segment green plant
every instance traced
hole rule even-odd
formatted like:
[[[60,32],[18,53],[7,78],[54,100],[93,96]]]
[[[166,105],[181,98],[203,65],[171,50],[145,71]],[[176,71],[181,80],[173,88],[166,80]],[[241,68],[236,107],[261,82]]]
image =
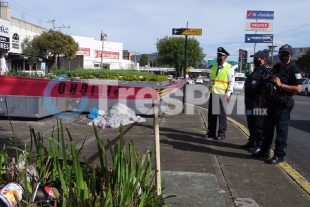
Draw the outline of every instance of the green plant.
[[[123,136],[123,126],[119,126],[120,141],[110,148],[110,156],[106,152],[104,143],[99,137],[95,126],[93,126],[96,139],[96,144],[99,156],[99,162],[98,166],[85,160],[81,159],[80,155],[83,148],[83,144],[80,148],[76,148],[73,138],[68,129],[63,128],[62,120],[59,120],[56,135],[52,131],[52,135],[48,137],[49,147],[43,144],[44,139],[42,134],[34,131],[30,126],[30,133],[31,139],[29,148],[21,149],[15,144],[15,148],[18,152],[11,162],[3,167],[0,171],[0,176],[3,184],[9,181],[5,168],[10,167],[14,168],[17,164],[24,162],[24,167],[12,171],[10,180],[20,183],[24,189],[23,202],[24,206],[36,206],[41,204],[32,202],[35,189],[39,182],[55,188],[55,193],[58,198],[58,206],[65,206],[69,207],[74,206],[92,207],[99,206],[113,207],[124,206],[132,207],[149,206],[161,206],[163,202],[163,196],[156,193],[156,189],[154,185],[154,178],[156,173],[152,165],[151,151],[144,155],[140,156],[135,150],[133,140],[129,143],[127,152],[125,142]],[[34,166],[38,169],[39,179],[26,179],[30,176],[26,169],[30,166]],[[4,163],[8,162],[5,146],[0,152],[0,160]],[[70,143],[65,143],[65,131],[69,139]],[[111,166],[108,165],[108,157],[111,158]]]

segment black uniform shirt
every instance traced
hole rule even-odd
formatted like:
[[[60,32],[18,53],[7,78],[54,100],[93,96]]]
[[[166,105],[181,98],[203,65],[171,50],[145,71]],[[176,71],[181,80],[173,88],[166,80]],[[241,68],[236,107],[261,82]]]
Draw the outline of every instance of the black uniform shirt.
[[[266,77],[266,76],[271,70],[271,69],[268,65],[264,64],[257,67],[256,67],[252,73],[246,79],[244,87],[245,99],[256,99],[258,94],[259,96],[262,92],[262,86],[263,82]]]
[[[283,67],[282,68],[280,63],[279,63],[274,66],[271,72],[275,74],[279,77],[282,84],[291,85],[301,85],[303,80],[302,78],[301,71],[298,67],[294,62],[291,62]],[[280,89],[280,93],[283,94],[289,95],[290,96],[294,94]]]

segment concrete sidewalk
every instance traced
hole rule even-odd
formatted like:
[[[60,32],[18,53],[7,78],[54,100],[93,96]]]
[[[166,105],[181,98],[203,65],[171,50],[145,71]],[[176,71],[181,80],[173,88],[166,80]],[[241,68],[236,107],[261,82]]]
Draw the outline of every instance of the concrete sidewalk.
[[[236,125],[228,120],[228,128],[225,140],[218,141],[202,138],[203,133],[202,129],[206,128],[207,110],[188,105],[186,110],[192,110],[195,114],[186,114],[168,115],[172,108],[181,107],[174,102],[170,109],[160,119],[160,135],[161,173],[165,195],[175,195],[164,200],[168,206],[189,207],[210,207],[215,206],[220,207],[245,206],[252,207],[256,206],[273,207],[310,207],[310,196],[298,185],[277,165],[266,164],[263,160],[253,159],[247,151],[240,149],[240,145],[244,144],[247,140],[247,135]],[[86,158],[96,161],[98,155],[94,152],[95,140],[93,128],[86,124],[90,121],[84,114],[74,119],[64,123],[69,130],[77,146],[82,145],[85,137],[87,137],[84,147],[83,154]],[[127,144],[133,140],[136,151],[143,155],[149,150],[154,151],[153,118],[146,118],[146,122],[125,126],[124,136]],[[12,121],[17,142],[21,144],[30,142],[29,124],[44,135],[44,137],[51,134],[56,122],[54,117],[38,121]],[[113,143],[118,142],[118,129],[98,129],[99,135],[106,144],[108,139]],[[9,122],[2,120],[0,124],[0,130],[1,144],[7,143],[9,137],[13,136]]]

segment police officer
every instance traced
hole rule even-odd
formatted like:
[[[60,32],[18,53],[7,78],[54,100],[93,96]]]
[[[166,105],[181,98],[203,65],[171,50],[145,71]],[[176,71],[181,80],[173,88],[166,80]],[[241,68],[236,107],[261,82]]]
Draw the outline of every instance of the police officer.
[[[210,94],[208,108],[208,131],[204,137],[207,138],[212,138],[215,140],[221,140],[226,138],[227,120],[226,110],[225,108],[227,104],[233,91],[233,87],[235,82],[234,73],[234,69],[231,65],[226,62],[227,56],[231,55],[222,47],[218,47],[217,52],[217,63],[219,64],[214,64],[211,69],[211,81],[208,89]],[[219,136],[216,136],[217,120],[219,118],[219,126],[217,134]]]
[[[245,82],[244,88],[245,104],[247,120],[248,127],[250,134],[248,141],[245,145],[242,145],[241,148],[246,149],[252,149],[253,154],[259,151],[263,137],[263,122],[265,115],[264,110],[259,108],[259,99],[262,93],[263,82],[266,77],[267,73],[269,73],[271,69],[266,63],[268,58],[269,50],[262,50],[264,51],[259,51],[249,57],[254,57],[254,66],[255,66],[254,70],[247,78]]]
[[[301,71],[298,67],[292,60],[293,51],[291,45],[285,44],[279,48],[279,58],[281,62],[277,64],[272,68],[271,73],[267,77],[263,87],[263,100],[265,100],[265,107],[267,107],[267,115],[264,121],[264,137],[260,152],[251,154],[253,157],[260,158],[265,158],[269,157],[269,153],[273,139],[274,130],[276,127],[276,134],[274,156],[267,162],[271,164],[276,164],[280,162],[283,162],[287,145],[287,141],[290,117],[290,113],[294,106],[294,102],[293,95],[301,92],[301,88],[302,80]]]

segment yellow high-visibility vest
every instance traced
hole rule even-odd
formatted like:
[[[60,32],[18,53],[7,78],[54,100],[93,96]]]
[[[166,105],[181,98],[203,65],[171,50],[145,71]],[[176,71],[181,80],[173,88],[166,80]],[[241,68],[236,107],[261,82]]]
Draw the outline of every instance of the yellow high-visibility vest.
[[[229,84],[228,74],[231,67],[231,65],[227,63],[226,63],[225,67],[219,72],[217,76],[216,77],[216,73],[218,66],[218,64],[214,64],[212,68],[211,69],[211,81],[209,89],[210,93],[215,92],[213,93],[222,95],[226,94]]]

